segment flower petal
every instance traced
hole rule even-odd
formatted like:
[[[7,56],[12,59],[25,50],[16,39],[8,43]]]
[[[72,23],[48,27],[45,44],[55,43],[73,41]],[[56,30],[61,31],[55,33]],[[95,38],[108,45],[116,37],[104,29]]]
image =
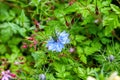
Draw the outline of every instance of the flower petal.
[[[64,31],[61,33],[60,34],[58,38],[59,40],[62,44],[66,44],[70,42],[69,37],[68,39],[69,35],[69,34]]]
[[[9,78],[5,76],[3,76],[1,80],[9,80]]]

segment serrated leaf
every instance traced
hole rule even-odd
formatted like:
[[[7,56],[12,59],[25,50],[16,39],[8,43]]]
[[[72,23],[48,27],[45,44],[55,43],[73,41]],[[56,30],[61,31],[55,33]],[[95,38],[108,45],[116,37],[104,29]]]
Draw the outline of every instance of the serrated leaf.
[[[9,15],[7,11],[0,10],[0,15],[1,13],[0,17],[0,21],[4,21],[7,20],[8,16],[9,18]]]
[[[91,35],[92,34],[96,35],[98,31],[98,27],[94,26],[96,25],[90,24],[88,26],[88,31]]]
[[[40,54],[37,52],[33,53],[32,54],[32,55],[35,61],[38,61],[40,57]]]
[[[0,3],[1,7],[0,5],[0,21],[4,21],[8,19],[7,18],[9,17],[8,9],[8,5],[4,4],[1,2]]]
[[[34,6],[38,6],[40,1],[42,0],[31,0],[30,4],[29,2],[30,6],[32,3]]]
[[[6,21],[9,21],[13,20],[16,16],[15,17],[15,12],[12,10],[10,10],[9,13],[9,15]]]
[[[108,16],[103,19],[103,26],[107,26],[105,28],[105,35],[106,35],[110,34],[112,30],[120,26],[119,19],[118,21],[118,16],[114,14],[112,14]]]
[[[91,40],[87,40],[81,43],[84,45],[90,46],[89,45],[93,42]]]
[[[98,50],[96,47],[90,47],[86,46],[84,49],[86,55],[91,55]]]
[[[65,15],[63,10],[62,9],[58,9],[56,10],[55,11],[55,16],[58,18],[64,17],[64,15]]]
[[[22,23],[24,23],[26,17],[23,9],[19,18]]]
[[[0,24],[0,29],[3,29],[8,27],[8,23],[2,23],[4,24]]]
[[[65,72],[65,66],[57,63],[52,64],[54,65],[54,68],[58,73]]]
[[[75,12],[79,10],[79,4],[77,3],[76,3],[72,4],[72,5],[67,7],[64,11],[65,14],[69,14],[73,12]]]
[[[120,14],[120,8],[117,6],[113,4],[110,4],[110,8],[111,7],[113,11],[115,11],[116,14]]]
[[[18,56],[18,53],[13,53],[15,54],[11,54],[9,58],[9,61],[12,63],[15,61]]]
[[[91,45],[92,46],[86,46],[84,49],[85,54],[87,55],[91,55],[96,52],[100,50],[102,45],[98,42],[93,41]]]
[[[21,26],[27,29],[29,29],[29,28],[30,25],[29,20],[25,14],[24,10],[22,10],[20,16],[19,14],[18,18],[15,19],[15,22]]]
[[[10,27],[7,28],[3,29],[2,29],[0,34],[0,38],[2,41],[3,42],[7,42],[13,34],[13,31],[12,33]]]
[[[8,41],[8,45],[18,45],[21,40],[23,40],[21,38],[13,37],[12,39]]]
[[[83,53],[83,49],[82,48],[78,46],[77,48],[77,52],[79,55],[79,56]]]
[[[20,49],[15,45],[9,45],[9,46],[11,49],[12,53],[16,53],[16,54],[20,52]]]
[[[8,22],[8,24],[11,28],[14,34],[16,34],[19,29],[19,26],[16,24]]]
[[[4,44],[0,44],[0,54],[2,54],[6,52],[6,48]]]
[[[25,37],[26,35],[26,29],[24,28],[19,28],[18,32],[19,32],[20,35]]]
[[[81,55],[80,59],[83,63],[87,64],[87,59],[85,55]]]
[[[77,42],[81,42],[86,39],[86,37],[82,35],[77,35],[76,34],[75,39]]]
[[[35,52],[31,54],[33,57],[35,61],[35,67],[38,67],[45,63],[45,57],[46,59],[44,52],[42,51],[39,51]]]
[[[101,41],[103,44],[106,44],[111,42],[111,40],[106,38],[102,38]]]
[[[62,77],[64,77],[64,78],[70,75],[70,72],[64,72]],[[68,79],[67,79],[65,80],[70,80]]]
[[[54,76],[52,75],[54,74],[48,73],[47,74],[47,78],[51,80],[56,80]]]
[[[79,77],[85,77],[86,74],[84,69],[79,67],[77,69],[77,73]]]

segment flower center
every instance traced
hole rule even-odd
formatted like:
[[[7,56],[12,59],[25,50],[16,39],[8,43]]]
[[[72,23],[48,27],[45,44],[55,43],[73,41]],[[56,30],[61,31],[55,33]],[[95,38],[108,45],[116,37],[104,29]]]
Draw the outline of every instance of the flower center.
[[[56,42],[58,42],[58,37],[56,36],[52,36],[53,40]]]

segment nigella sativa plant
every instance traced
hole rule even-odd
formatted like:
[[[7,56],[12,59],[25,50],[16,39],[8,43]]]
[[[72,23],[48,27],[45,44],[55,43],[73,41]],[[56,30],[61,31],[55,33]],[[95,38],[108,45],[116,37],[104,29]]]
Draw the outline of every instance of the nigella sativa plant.
[[[59,52],[61,52],[64,47],[64,45],[70,42],[70,39],[68,38],[69,36],[68,32],[67,34],[66,31],[62,31],[64,32],[59,33],[61,32],[55,32],[55,35],[50,37],[51,38],[47,41],[47,45],[46,45],[48,49],[49,50]]]

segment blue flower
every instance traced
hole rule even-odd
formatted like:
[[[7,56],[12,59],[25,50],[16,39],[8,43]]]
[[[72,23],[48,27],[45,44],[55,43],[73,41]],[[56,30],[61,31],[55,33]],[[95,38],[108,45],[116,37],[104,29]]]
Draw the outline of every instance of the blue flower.
[[[61,52],[64,47],[64,45],[70,42],[69,37],[68,39],[69,35],[69,34],[64,31],[60,33],[58,32],[57,32],[55,37],[49,37],[51,38],[47,41],[47,45],[46,45],[48,48],[48,50],[59,52]]]

